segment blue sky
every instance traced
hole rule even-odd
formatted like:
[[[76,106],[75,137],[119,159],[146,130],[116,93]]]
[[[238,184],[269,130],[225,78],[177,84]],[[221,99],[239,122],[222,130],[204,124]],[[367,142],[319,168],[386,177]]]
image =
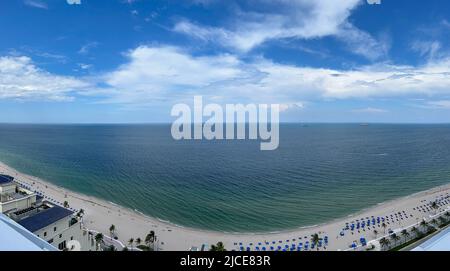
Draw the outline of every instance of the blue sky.
[[[204,95],[205,102],[224,103],[278,103],[282,105],[281,121],[310,122],[450,122],[450,3],[443,1],[382,0],[380,5],[369,5],[365,0],[274,0],[221,1],[215,0],[113,0],[105,1],[83,0],[16,0],[0,2],[0,89],[1,122],[61,123],[128,122],[171,122],[170,108],[178,102],[192,103],[193,95]]]

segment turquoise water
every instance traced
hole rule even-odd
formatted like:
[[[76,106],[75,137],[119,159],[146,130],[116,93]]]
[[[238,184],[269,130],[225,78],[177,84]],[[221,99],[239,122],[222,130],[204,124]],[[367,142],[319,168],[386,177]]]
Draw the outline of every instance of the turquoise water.
[[[280,146],[278,150],[261,152],[257,141],[174,141],[170,134],[170,125],[18,125],[0,124],[0,160],[22,172],[40,177],[60,186],[104,199],[179,225],[212,230],[248,232],[281,230],[316,224],[347,215],[384,201],[445,184],[450,180],[450,125],[403,125],[311,124],[306,126],[295,124],[283,124],[280,128]]]

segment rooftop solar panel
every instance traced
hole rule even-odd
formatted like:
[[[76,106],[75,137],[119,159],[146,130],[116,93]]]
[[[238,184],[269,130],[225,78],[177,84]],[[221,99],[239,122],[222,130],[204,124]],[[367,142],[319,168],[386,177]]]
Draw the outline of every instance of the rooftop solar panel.
[[[0,184],[8,183],[13,181],[14,179],[15,178],[7,175],[4,175],[0,174]]]
[[[17,222],[22,226],[32,232],[34,232],[47,226],[72,214],[73,214],[73,211],[67,209],[56,205],[48,209],[40,212],[30,217],[29,217]]]

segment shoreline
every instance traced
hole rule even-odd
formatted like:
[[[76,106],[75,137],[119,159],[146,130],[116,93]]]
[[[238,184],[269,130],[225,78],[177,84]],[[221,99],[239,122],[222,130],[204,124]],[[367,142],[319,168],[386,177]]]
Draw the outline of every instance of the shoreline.
[[[331,250],[346,250],[350,244],[358,240],[360,236],[340,236],[339,234],[347,222],[359,217],[368,217],[374,214],[383,216],[388,213],[396,213],[400,209],[404,211],[411,204],[415,205],[443,194],[449,195],[450,189],[450,183],[394,199],[379,203],[343,217],[335,218],[320,224],[295,228],[288,230],[249,233],[241,232],[226,232],[186,227],[146,215],[139,211],[119,205],[113,202],[82,194],[53,184],[40,178],[22,173],[0,161],[0,173],[8,174],[29,185],[35,190],[47,196],[60,202],[68,201],[71,208],[85,210],[84,224],[88,229],[98,231],[109,236],[109,226],[114,223],[118,239],[126,245],[129,239],[140,237],[143,241],[147,233],[153,229],[159,238],[158,249],[163,250],[187,250],[192,247],[201,248],[204,243],[208,250],[210,245],[222,241],[228,250],[237,249],[242,246],[253,248],[258,243],[269,243],[283,241],[306,239],[314,233],[330,237],[330,243],[326,249]],[[400,220],[399,224],[388,227],[394,230],[417,222],[419,218],[415,212],[414,219],[408,223]],[[376,239],[376,235],[371,237],[370,231],[359,233],[369,240]],[[427,218],[432,214],[423,214],[422,218]],[[408,210],[413,218],[412,210]]]

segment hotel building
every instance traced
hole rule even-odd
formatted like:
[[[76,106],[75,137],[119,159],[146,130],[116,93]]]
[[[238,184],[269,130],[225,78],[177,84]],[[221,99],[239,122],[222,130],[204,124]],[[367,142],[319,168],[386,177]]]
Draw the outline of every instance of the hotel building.
[[[39,238],[43,239],[56,248],[60,250],[95,250],[96,247],[94,237],[83,227],[81,219],[71,210],[45,200],[39,195],[14,181],[13,177],[5,175],[0,175],[0,212],[4,214],[23,228],[34,234]]]

